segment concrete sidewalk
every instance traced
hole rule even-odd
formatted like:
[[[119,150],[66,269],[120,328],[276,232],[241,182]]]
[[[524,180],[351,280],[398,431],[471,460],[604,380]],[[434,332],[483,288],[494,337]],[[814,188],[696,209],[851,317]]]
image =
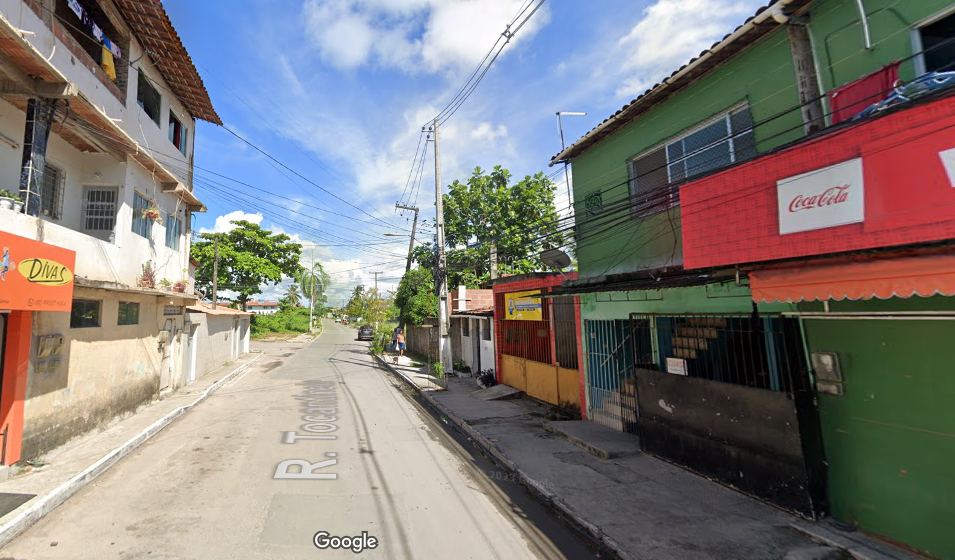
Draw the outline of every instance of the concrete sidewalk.
[[[826,536],[834,532],[824,524],[808,522],[704,478],[640,452],[638,438],[591,423],[549,421],[549,407],[531,399],[482,401],[476,394],[480,389],[473,379],[450,378],[447,391],[420,391],[424,398],[505,467],[513,471],[530,490],[590,534],[592,538],[621,558],[647,560],[835,560],[840,559],[891,560],[912,559],[910,555],[857,537],[852,547]],[[378,359],[395,374],[416,386],[415,377],[422,374],[409,366],[394,367],[388,355]]]
[[[208,374],[191,384],[164,395],[160,399],[144,405],[133,414],[113,421],[105,427],[75,439],[45,455],[42,464],[22,468],[0,484],[0,497],[11,495],[23,495],[22,499],[34,496],[0,518],[0,546],[4,546],[19,534],[81,489],[121,459],[214,392],[220,387],[240,376],[264,354],[250,353],[227,365]]]

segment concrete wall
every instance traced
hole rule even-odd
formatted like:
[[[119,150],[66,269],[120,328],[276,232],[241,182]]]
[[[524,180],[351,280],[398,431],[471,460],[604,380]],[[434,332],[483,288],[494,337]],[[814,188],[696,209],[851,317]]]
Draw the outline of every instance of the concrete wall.
[[[59,366],[47,372],[36,372],[35,361],[31,364],[26,395],[23,444],[23,459],[34,458],[77,436],[104,424],[117,415],[128,413],[157,396],[165,368],[169,386],[181,385],[182,337],[183,315],[163,317],[163,306],[168,300],[149,295],[77,287],[75,291],[75,298],[101,301],[100,327],[70,328],[70,313],[37,312],[34,316],[34,333],[33,355],[37,352],[37,338],[47,335],[63,335],[64,343]],[[119,301],[140,303],[139,325],[117,325]],[[159,350],[159,333],[168,325],[174,329],[169,341]]]
[[[250,333],[248,316],[228,315],[215,315],[199,312],[188,311],[187,316],[187,321],[198,326],[195,342],[196,346],[195,357],[195,375],[197,379],[237,359],[240,355],[249,351],[249,339]]]
[[[469,336],[461,336],[461,349],[460,354],[454,354],[452,358],[464,360],[474,374],[480,369],[494,369],[495,363],[493,329],[493,320],[489,318],[482,319],[470,318],[458,318],[459,321],[470,321]],[[485,340],[478,332],[478,323],[482,332],[491,329],[490,340]],[[474,341],[477,337],[479,341],[479,352],[480,362],[478,362],[474,349]]]
[[[427,319],[424,325],[418,327],[409,325],[405,327],[406,344],[408,350],[426,357],[438,355],[438,349],[437,336],[431,333],[437,329],[437,319]]]

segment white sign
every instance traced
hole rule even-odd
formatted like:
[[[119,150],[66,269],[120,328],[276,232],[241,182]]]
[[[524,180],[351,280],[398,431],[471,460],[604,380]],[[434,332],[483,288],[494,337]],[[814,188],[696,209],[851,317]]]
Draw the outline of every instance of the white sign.
[[[939,152],[939,156],[946,171],[951,187],[955,188],[955,148]]]
[[[777,185],[780,235],[825,228],[864,221],[864,192],[862,159],[858,158],[853,160],[778,181]]]
[[[667,372],[671,374],[682,375],[687,375],[686,368],[686,360],[684,359],[667,357],[666,359],[667,363]]]

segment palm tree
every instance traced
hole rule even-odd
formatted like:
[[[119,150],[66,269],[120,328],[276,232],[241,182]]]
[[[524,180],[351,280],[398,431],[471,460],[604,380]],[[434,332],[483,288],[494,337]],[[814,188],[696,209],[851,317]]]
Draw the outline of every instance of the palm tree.
[[[321,263],[316,262],[311,269],[303,268],[297,278],[299,284],[300,284],[303,296],[311,299],[314,293],[317,302],[322,294],[330,284],[330,277],[325,271]]]
[[[301,303],[301,296],[298,284],[291,284],[288,289],[286,293],[285,298],[290,305],[297,306]]]

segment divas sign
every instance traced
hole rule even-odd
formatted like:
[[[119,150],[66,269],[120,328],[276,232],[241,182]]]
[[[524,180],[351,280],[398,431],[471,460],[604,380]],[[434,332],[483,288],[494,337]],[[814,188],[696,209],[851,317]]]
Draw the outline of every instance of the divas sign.
[[[864,221],[864,192],[862,158],[857,158],[836,165],[780,180],[777,184],[779,215],[779,231],[780,235],[831,227]]]

